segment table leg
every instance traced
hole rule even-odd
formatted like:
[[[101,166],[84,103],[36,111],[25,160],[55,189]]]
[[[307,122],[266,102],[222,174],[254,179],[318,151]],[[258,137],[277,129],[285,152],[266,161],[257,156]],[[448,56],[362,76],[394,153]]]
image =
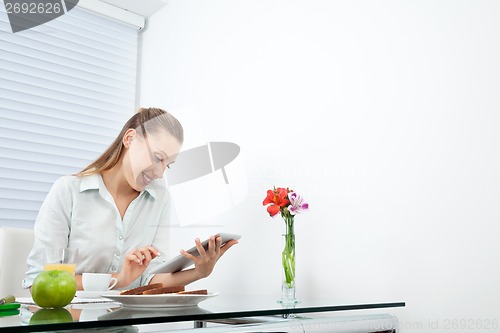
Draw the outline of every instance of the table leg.
[[[204,321],[194,321],[194,328],[205,328],[207,327],[207,323]]]

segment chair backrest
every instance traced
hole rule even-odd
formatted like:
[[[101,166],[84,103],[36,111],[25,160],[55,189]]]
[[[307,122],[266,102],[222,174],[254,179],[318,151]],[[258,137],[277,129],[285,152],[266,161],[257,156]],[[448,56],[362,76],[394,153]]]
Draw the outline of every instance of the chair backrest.
[[[13,295],[17,297],[25,297],[30,296],[30,291],[22,288],[22,281],[27,270],[27,258],[31,250],[34,243],[34,231],[31,229],[26,229],[7,227],[0,227],[0,298],[9,295]]]

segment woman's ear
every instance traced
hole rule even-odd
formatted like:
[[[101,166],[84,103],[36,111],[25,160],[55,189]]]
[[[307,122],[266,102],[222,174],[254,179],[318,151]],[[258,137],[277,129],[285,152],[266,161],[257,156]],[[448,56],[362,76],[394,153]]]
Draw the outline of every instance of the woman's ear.
[[[136,130],[134,129],[128,129],[125,133],[123,137],[122,142],[125,148],[128,149],[136,134]]]

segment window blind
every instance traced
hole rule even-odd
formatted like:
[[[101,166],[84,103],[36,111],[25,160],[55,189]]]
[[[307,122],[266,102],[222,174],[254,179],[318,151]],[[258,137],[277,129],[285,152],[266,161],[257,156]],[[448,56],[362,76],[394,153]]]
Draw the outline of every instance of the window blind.
[[[32,227],[41,204],[56,179],[61,176],[78,172],[99,156],[113,140],[125,122],[135,110],[138,28],[76,6],[66,14],[37,27],[13,34],[11,29],[3,2],[0,0],[0,226]]]

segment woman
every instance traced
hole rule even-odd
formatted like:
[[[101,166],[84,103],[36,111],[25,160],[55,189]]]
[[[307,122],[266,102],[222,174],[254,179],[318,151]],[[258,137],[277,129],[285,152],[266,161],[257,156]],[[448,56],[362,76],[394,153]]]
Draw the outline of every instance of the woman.
[[[182,254],[194,262],[194,268],[170,274],[148,274],[148,270],[161,263],[159,249],[166,245],[170,207],[169,193],[160,178],[175,160],[183,142],[183,128],[176,118],[164,110],[153,108],[142,108],[129,119],[116,139],[100,157],[76,175],[60,177],[54,184],[41,207],[35,223],[35,242],[28,259],[28,270],[22,284],[24,288],[30,288],[35,278],[43,269],[43,252],[46,247],[63,247],[79,248],[79,258],[75,274],[79,290],[82,289],[81,273],[85,272],[110,273],[119,281],[115,288],[133,288],[143,285],[160,282],[166,285],[185,285],[210,275],[217,261],[236,241],[231,241],[220,247],[220,238],[210,237],[209,246],[205,252],[199,238],[194,241],[201,256],[195,257],[182,250]]]

